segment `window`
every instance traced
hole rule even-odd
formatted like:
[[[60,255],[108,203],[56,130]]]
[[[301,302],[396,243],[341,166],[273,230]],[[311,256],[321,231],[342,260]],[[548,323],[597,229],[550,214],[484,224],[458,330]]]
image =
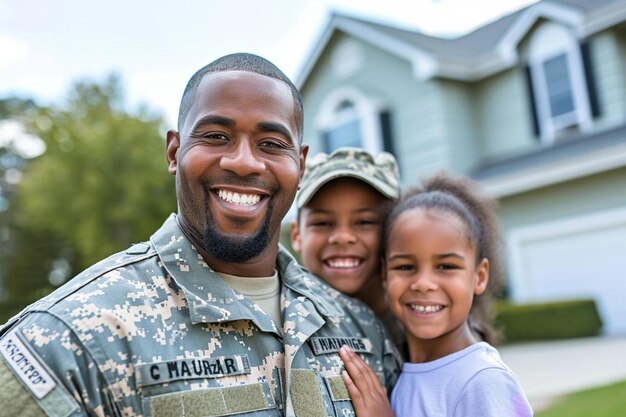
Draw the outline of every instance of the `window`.
[[[327,153],[340,147],[363,147],[361,129],[361,123],[355,110],[353,102],[347,101],[343,101],[338,107],[336,114],[336,120],[333,126],[329,126],[323,134],[324,138],[324,143]]]
[[[374,153],[384,150],[392,153],[391,122],[389,111],[383,110],[381,106],[358,91],[353,89],[344,87],[333,92],[323,101],[316,119],[317,128],[321,133],[323,150],[328,153],[340,147],[362,147]]]
[[[561,117],[565,115],[571,114],[575,111],[574,102],[571,79],[569,73],[566,53],[562,54],[543,62],[546,86],[550,107],[551,116],[554,118]]]
[[[529,63],[527,71],[535,132],[543,144],[549,144],[572,131],[584,133],[591,130],[594,116],[599,114],[589,59],[588,44],[581,45],[573,32],[562,26],[552,23],[544,23],[533,33],[529,43]]]

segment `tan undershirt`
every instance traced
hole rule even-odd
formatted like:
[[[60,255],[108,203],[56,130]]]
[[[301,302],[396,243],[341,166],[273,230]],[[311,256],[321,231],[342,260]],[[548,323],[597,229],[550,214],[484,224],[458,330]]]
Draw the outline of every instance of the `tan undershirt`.
[[[275,269],[273,276],[267,277],[242,277],[216,272],[224,281],[228,285],[234,290],[240,293],[255,302],[264,312],[270,316],[275,323],[278,330],[282,329],[282,316],[280,308],[280,282],[278,273]]]

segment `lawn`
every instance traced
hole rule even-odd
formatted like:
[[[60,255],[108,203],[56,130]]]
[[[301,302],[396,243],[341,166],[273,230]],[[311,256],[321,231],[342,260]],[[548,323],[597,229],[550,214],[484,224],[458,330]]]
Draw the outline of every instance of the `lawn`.
[[[535,413],[535,417],[609,417],[626,416],[626,381],[622,381],[617,383],[574,393],[564,397],[552,406],[542,411]]]

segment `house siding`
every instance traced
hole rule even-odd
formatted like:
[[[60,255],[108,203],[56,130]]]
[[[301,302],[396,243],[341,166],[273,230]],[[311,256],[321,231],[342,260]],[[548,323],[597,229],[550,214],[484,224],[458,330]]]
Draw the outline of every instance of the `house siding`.
[[[546,187],[500,199],[500,209],[499,213],[505,234],[516,228],[535,224],[564,219],[590,213],[626,207],[626,167]]]
[[[626,70],[626,33],[619,31],[605,31],[592,38],[591,42],[592,62],[595,73],[595,81],[597,88],[601,111],[601,115],[594,121],[594,129],[603,130],[623,124],[626,120],[626,83],[624,75]]]
[[[476,91],[477,102],[475,106],[479,109],[477,116],[478,141],[484,160],[494,160],[531,150],[539,147],[539,141],[534,135],[532,127],[532,116],[530,112],[530,99],[526,85],[523,67],[515,67],[480,81],[477,85]]]
[[[442,104],[443,108],[441,110],[445,120],[444,125],[445,130],[442,135],[448,145],[449,161],[449,170],[468,175],[476,168],[479,162],[479,148],[476,135],[477,130],[476,123],[477,118],[475,113],[478,106],[474,103],[475,89],[473,84],[444,80],[440,80],[439,85],[441,90]]]

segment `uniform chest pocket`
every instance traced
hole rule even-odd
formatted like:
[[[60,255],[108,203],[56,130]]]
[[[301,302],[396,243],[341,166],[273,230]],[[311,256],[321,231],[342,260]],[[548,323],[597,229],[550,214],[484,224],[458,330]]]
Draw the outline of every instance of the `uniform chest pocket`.
[[[178,417],[182,416],[207,417],[231,415],[256,417],[265,416],[277,416],[281,415],[273,400],[267,383],[251,384],[176,392],[171,392],[166,394],[143,398],[144,413],[146,417]]]
[[[256,416],[279,416],[280,414],[267,381],[261,380],[251,369],[247,355],[234,355],[230,356],[180,359],[137,365],[135,369],[135,375],[142,399],[143,410],[146,417],[205,417],[229,415]]]
[[[336,416],[347,417],[355,415],[346,387],[340,375],[322,376],[315,371],[308,369],[292,369],[290,392],[291,398],[293,402],[295,414],[299,417],[317,417]]]

